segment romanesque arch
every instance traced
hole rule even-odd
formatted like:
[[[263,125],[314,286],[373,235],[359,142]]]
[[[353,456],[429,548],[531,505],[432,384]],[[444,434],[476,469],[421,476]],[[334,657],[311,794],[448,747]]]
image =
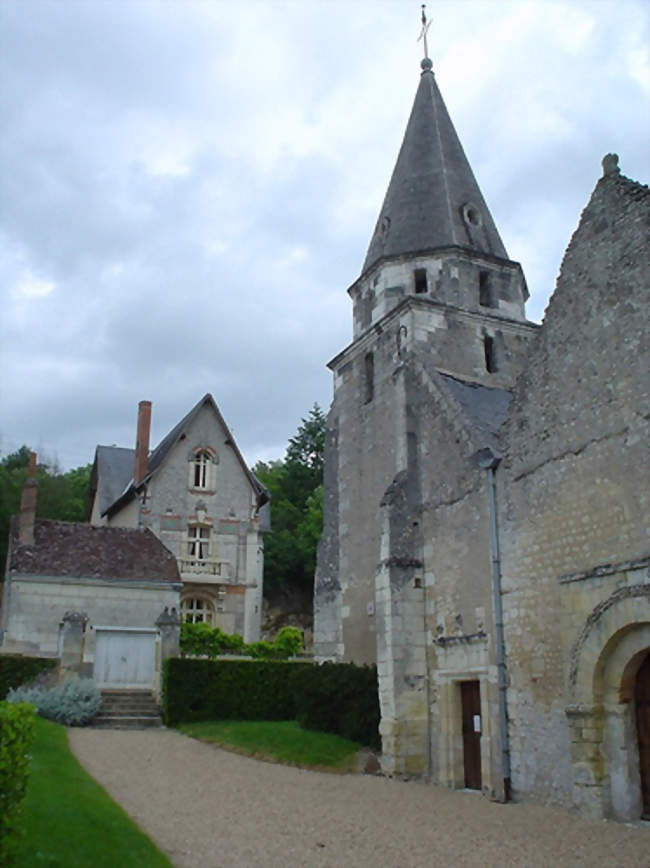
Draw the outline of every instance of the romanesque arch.
[[[569,663],[568,683],[570,703],[566,710],[570,728],[573,770],[573,791],[575,804],[593,816],[610,816],[622,820],[638,820],[641,815],[641,784],[634,703],[635,676],[650,650],[650,585],[624,585],[591,612],[573,646]]]

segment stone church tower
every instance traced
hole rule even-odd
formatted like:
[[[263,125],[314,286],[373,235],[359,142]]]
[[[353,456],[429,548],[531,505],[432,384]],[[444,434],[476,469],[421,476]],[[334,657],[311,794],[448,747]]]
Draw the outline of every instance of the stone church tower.
[[[432,773],[435,779],[453,786],[466,784],[498,795],[503,787],[498,755],[499,740],[480,710],[498,706],[497,661],[492,606],[489,495],[486,474],[476,461],[485,448],[497,455],[496,432],[505,417],[512,388],[537,327],[525,320],[526,282],[520,265],[509,259],[438,89],[430,59],[425,57],[411,116],[360,276],[350,288],[354,314],[354,341],[329,363],[334,375],[334,398],[328,421],[325,480],[325,520],[315,585],[315,650],[318,658],[378,663],[385,769],[393,772]],[[463,751],[463,718],[474,746]],[[463,766],[469,750],[474,751],[473,768]],[[430,728],[438,734],[431,743]]]
[[[650,190],[621,175],[614,153],[603,159],[604,170],[565,254],[557,285],[541,328],[525,320],[526,286],[521,267],[508,257],[444,105],[429,59],[425,57],[410,120],[360,276],[349,290],[354,310],[354,341],[329,363],[334,375],[334,398],[328,419],[324,484],[324,525],[315,580],[315,653],[318,658],[377,664],[384,772],[420,776],[452,788],[469,787],[498,800],[529,797],[574,807],[591,816],[633,821],[650,817],[650,563],[647,536],[650,485],[647,322],[650,251]]]

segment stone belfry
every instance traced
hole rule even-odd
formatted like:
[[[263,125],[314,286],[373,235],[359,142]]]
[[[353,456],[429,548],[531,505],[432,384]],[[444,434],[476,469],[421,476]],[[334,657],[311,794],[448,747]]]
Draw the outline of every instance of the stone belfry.
[[[474,655],[467,671],[487,671],[492,664],[489,518],[485,483],[473,457],[484,447],[497,448],[497,430],[506,415],[511,388],[522,367],[535,326],[525,320],[526,283],[520,265],[509,259],[445,106],[425,47],[419,84],[403,141],[360,275],[348,290],[353,302],[353,341],[328,364],[334,375],[334,398],[328,418],[325,467],[324,527],[315,580],[315,653],[318,658],[377,662],[382,710],[383,750],[390,770],[428,772],[442,779],[459,774],[436,769],[435,749],[425,743],[439,713],[430,695],[438,666],[452,668],[460,663],[440,659],[460,636]],[[408,737],[404,740],[402,723],[408,707]]]

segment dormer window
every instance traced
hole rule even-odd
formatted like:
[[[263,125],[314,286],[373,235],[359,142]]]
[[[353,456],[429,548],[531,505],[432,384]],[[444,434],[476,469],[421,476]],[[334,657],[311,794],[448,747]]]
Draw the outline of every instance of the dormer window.
[[[216,482],[216,457],[213,451],[208,448],[198,447],[191,452],[189,464],[189,485],[190,489],[198,491],[214,491]]]

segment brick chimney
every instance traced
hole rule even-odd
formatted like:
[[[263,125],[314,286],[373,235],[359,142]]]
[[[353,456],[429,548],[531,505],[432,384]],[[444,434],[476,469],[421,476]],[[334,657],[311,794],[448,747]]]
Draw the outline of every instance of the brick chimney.
[[[134,472],[134,482],[136,485],[147,475],[151,417],[151,411],[152,405],[150,401],[140,401],[138,407],[137,433],[136,438]]]
[[[38,487],[36,476],[36,465],[37,457],[35,452],[30,452],[27,478],[24,485],[21,497],[19,521],[19,543],[30,545],[34,544],[34,528]]]

